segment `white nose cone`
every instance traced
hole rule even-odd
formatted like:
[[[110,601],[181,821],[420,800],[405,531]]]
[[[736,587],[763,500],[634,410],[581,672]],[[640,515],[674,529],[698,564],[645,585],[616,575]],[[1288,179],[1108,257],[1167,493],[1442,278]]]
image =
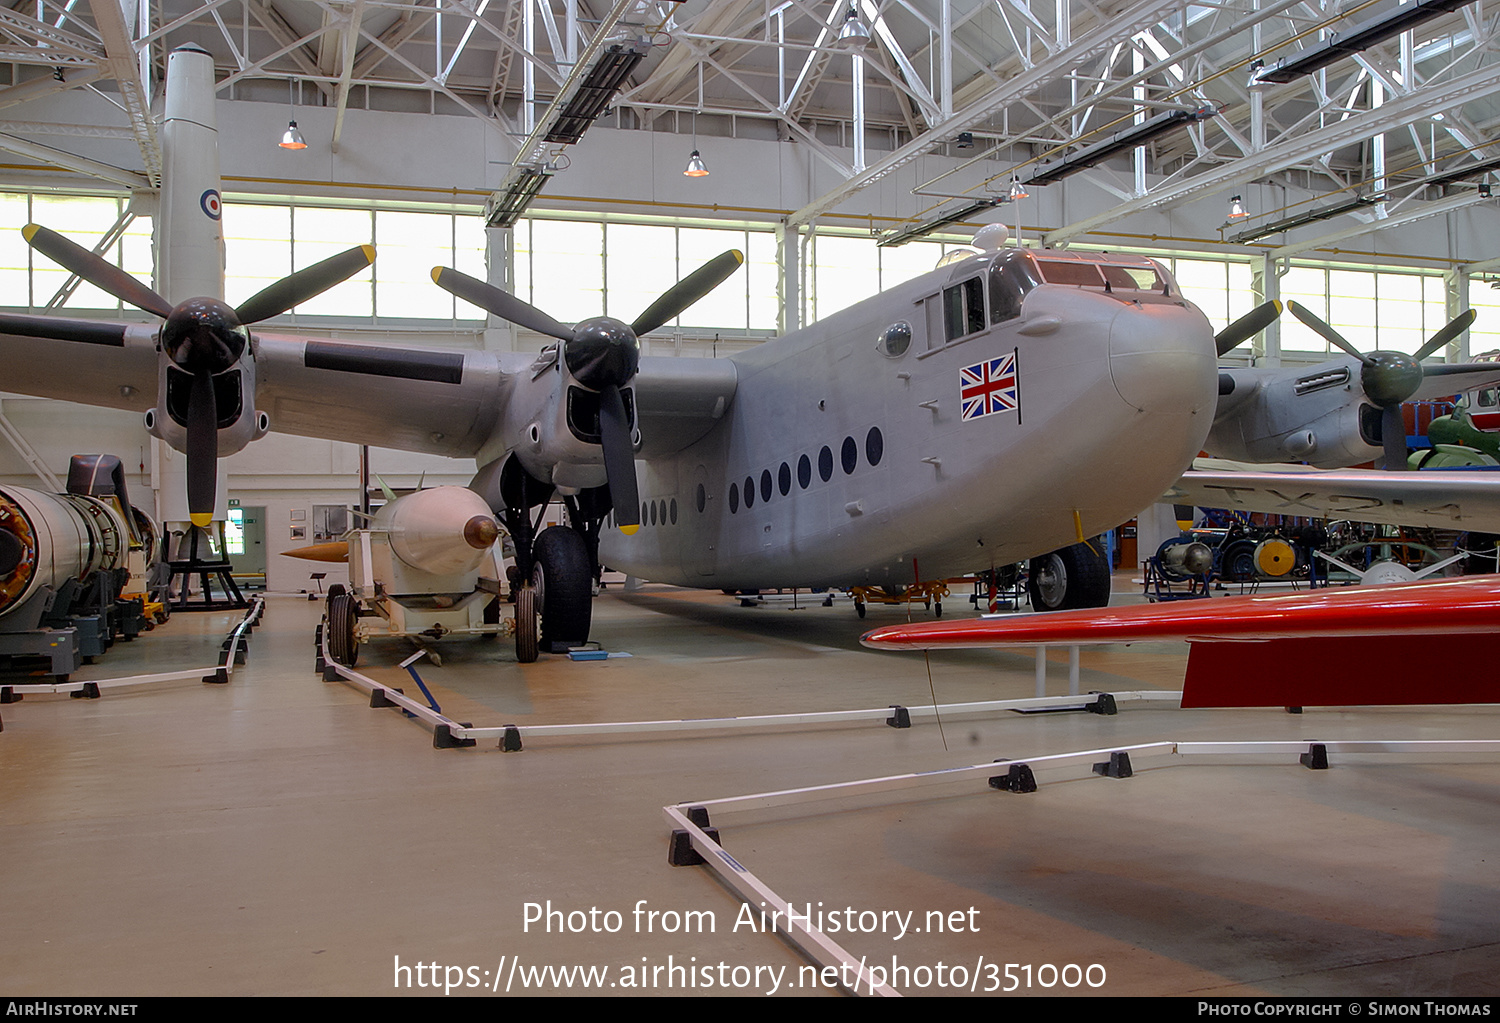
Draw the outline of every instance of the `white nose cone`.
[[[412,567],[434,575],[464,574],[477,568],[499,535],[499,527],[485,501],[472,491],[461,487],[448,486],[434,488],[403,497],[380,509],[373,527],[388,533],[392,550],[401,561]]]

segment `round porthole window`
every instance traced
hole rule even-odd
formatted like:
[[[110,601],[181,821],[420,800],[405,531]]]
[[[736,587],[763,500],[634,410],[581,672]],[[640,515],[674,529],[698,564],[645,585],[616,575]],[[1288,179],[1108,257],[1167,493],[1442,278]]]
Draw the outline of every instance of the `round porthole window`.
[[[883,330],[877,344],[877,349],[884,355],[890,358],[897,358],[903,355],[909,349],[912,338],[912,328],[910,324],[904,321],[898,321]]]

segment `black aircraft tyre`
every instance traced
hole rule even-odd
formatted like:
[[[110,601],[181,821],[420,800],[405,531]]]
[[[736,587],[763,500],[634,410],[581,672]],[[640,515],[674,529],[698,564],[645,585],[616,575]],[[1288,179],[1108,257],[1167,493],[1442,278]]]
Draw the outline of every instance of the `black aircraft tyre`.
[[[514,605],[516,650],[517,662],[522,663],[531,663],[536,661],[538,656],[538,643],[535,588],[528,584],[519,586],[516,591]]]
[[[1110,572],[1102,550],[1089,543],[1077,543],[1031,560],[1027,588],[1033,608],[1039,611],[1052,611],[1107,606],[1110,593]]]
[[[355,666],[358,654],[358,642],[356,634],[357,614],[356,600],[352,594],[341,592],[331,596],[328,603],[328,651],[336,662],[347,667]]]
[[[1247,539],[1232,541],[1224,551],[1220,561],[1219,574],[1222,579],[1232,582],[1252,582],[1256,577],[1255,542]]]
[[[550,652],[565,652],[563,647],[587,643],[591,625],[592,605],[592,569],[586,542],[581,534],[567,526],[553,526],[543,531],[532,546],[535,565],[533,577],[541,619],[541,648]]]

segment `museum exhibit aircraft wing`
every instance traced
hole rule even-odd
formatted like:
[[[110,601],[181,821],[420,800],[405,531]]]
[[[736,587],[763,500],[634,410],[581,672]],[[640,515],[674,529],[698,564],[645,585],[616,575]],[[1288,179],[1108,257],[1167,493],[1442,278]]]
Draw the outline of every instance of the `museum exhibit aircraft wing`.
[[[1492,668],[1500,622],[1500,576],[1487,575],[1401,585],[1328,589],[1269,596],[1243,596],[883,627],[864,634],[861,642],[873,648],[891,650],[1109,644],[1181,640],[1191,643],[1182,707],[1391,705],[1500,702],[1500,684],[1495,683]]]
[[[1500,533],[1500,473],[1482,467],[1409,471],[1360,470],[1356,469],[1321,470],[1297,465],[1265,466],[1201,458],[1164,494],[1163,501],[1202,507],[1323,518],[1346,519],[1372,523]]]
[[[1361,352],[1340,333],[1301,304],[1293,302],[1287,306],[1295,317],[1346,354],[1315,366],[1270,368],[1252,367],[1223,368],[1219,377],[1219,402],[1205,450],[1214,456],[1255,463],[1304,461],[1321,468],[1340,468],[1381,459],[1386,470],[1403,471],[1406,465],[1405,429],[1400,408],[1405,401],[1436,399],[1500,382],[1500,367],[1492,362],[1460,363],[1425,363],[1421,361],[1459,337],[1474,322],[1474,310],[1468,310],[1441,328],[1414,354],[1389,351]],[[1265,327],[1275,316],[1267,314],[1268,302],[1220,333],[1216,345],[1221,356]]]

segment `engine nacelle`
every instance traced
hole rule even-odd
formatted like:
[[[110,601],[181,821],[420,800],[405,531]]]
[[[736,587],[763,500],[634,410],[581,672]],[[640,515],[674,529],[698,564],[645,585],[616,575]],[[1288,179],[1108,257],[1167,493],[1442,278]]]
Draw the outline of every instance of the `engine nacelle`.
[[[1272,463],[1304,461],[1320,468],[1340,468],[1372,461],[1382,455],[1379,409],[1365,400],[1359,386],[1359,364],[1348,358],[1313,367],[1302,375],[1268,378],[1254,371],[1225,370],[1220,373],[1220,395],[1215,421],[1204,447],[1211,456],[1245,462]]]

